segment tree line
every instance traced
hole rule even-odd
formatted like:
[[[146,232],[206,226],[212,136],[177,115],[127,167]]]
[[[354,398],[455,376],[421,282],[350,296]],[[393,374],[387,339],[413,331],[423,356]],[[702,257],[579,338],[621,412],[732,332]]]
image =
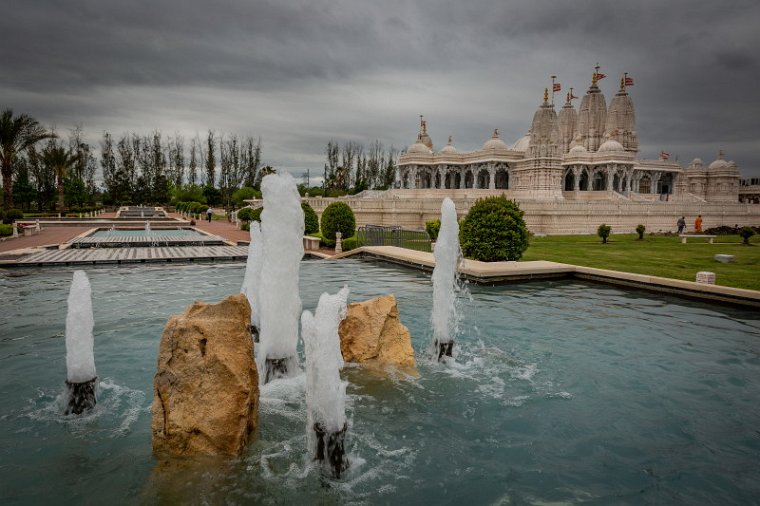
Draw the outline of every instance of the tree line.
[[[82,127],[75,127],[65,138],[53,130],[46,129],[27,114],[16,115],[9,108],[0,113],[0,164],[3,188],[3,208],[20,207],[25,210],[54,211],[90,206],[100,203],[107,205],[124,205],[135,204],[164,205],[174,201],[199,201],[215,206],[223,205],[228,208],[246,198],[252,197],[263,175],[275,171],[270,166],[261,167],[261,141],[250,136],[242,137],[232,134],[219,134],[210,129],[203,139],[197,136],[187,141],[181,135],[165,136],[158,130],[147,136],[132,132],[116,137],[106,130],[99,143],[100,157],[96,158],[94,147],[85,141]],[[95,178],[99,167],[102,171],[102,184]]]
[[[325,148],[326,162],[324,166],[324,184],[326,189],[341,192],[357,193],[366,189],[381,190],[390,188],[394,181],[395,165],[398,154],[397,150],[392,146],[387,150],[379,140],[372,141],[366,149],[362,144],[352,141],[345,142],[341,146],[337,141],[330,140]]]

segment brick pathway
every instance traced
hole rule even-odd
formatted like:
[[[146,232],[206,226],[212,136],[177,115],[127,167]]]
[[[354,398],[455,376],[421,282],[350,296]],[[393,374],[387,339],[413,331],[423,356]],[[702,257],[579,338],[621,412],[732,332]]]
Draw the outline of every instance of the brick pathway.
[[[238,241],[248,241],[250,237],[249,232],[237,229],[234,224],[226,221],[218,221],[212,220],[210,223],[202,218],[201,220],[196,220],[195,227],[202,230],[222,237],[228,240],[236,243]],[[181,219],[184,219],[179,213],[170,213],[170,216]]]
[[[0,252],[5,252],[20,249],[32,248],[47,245],[59,244],[71,239],[76,236],[83,233],[89,229],[86,227],[50,227],[44,229],[38,234],[26,237],[22,236],[18,238],[7,238],[0,243]]]

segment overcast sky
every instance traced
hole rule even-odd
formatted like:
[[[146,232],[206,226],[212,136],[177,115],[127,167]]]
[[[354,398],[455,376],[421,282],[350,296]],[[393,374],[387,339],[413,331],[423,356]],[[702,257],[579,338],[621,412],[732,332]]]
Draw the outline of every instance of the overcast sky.
[[[91,143],[98,144],[102,131],[148,133],[156,129],[167,135],[204,136],[207,130],[261,137],[264,163],[299,174],[307,168],[321,174],[327,141],[381,142],[401,149],[416,140],[420,113],[425,115],[436,149],[451,135],[458,150],[477,150],[497,126],[508,145],[527,132],[550,75],[556,74],[563,87],[558,106],[571,85],[579,97],[587,91],[595,62],[608,77],[599,83],[609,103],[624,71],[636,80],[630,90],[636,109],[641,158],[654,158],[663,149],[685,165],[696,156],[709,163],[721,148],[737,163],[744,177],[760,177],[760,3],[756,0],[735,1],[637,0],[628,2],[575,0],[571,2],[484,0],[452,1],[355,0],[323,1],[206,1],[0,0],[0,108],[26,113],[62,133],[81,124]]]

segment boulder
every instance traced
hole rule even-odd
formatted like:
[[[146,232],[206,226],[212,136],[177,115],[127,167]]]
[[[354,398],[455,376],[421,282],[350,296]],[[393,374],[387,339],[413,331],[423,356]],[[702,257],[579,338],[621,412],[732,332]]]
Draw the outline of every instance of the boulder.
[[[259,397],[258,376],[253,357],[253,346],[250,329],[250,307],[245,294],[229,296],[215,305],[197,301],[190,305],[183,314],[170,317],[161,338],[158,359],[158,369],[154,379],[154,396],[152,408],[152,434],[153,452],[158,457],[204,455],[239,455],[246,446],[257,424]]]
[[[345,362],[371,362],[382,365],[388,364],[397,366],[415,368],[414,352],[409,331],[400,321],[396,299],[394,295],[386,295],[363,302],[348,304],[346,317],[339,326],[339,331],[341,350]]]

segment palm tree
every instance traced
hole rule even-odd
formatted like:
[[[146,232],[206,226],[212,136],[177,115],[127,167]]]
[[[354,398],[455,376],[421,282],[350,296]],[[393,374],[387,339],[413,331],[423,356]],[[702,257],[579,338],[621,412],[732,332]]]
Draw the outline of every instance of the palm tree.
[[[12,180],[17,155],[41,140],[54,137],[55,135],[46,131],[37,121],[25,114],[14,117],[12,109],[6,109],[0,115],[0,169],[4,190],[4,208],[9,209],[13,207]]]
[[[59,145],[55,142],[51,142],[42,152],[42,160],[44,164],[51,168],[56,175],[58,195],[57,209],[60,210],[65,207],[64,196],[64,180],[77,159],[76,153]]]

